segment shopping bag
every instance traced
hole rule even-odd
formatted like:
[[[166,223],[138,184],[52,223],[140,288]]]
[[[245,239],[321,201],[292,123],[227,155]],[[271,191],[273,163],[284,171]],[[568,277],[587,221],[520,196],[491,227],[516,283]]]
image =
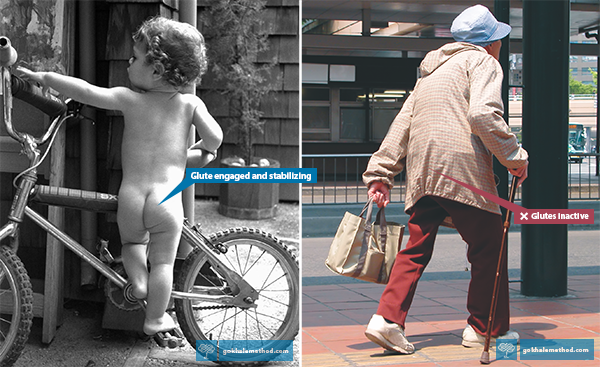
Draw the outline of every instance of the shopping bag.
[[[346,211],[330,247],[329,253],[325,263],[330,270],[338,274],[380,284],[387,284],[396,256],[401,246],[405,226],[397,223],[386,221],[384,208],[379,209],[375,222],[371,223],[372,217],[373,200],[369,199],[359,216]],[[362,216],[366,213],[366,217]]]

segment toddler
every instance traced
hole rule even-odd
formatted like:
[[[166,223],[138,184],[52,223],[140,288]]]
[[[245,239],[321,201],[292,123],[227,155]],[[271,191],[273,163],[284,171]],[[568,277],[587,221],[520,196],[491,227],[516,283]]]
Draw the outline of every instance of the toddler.
[[[189,85],[194,85],[205,71],[207,63],[203,36],[193,26],[161,17],[155,17],[144,22],[134,35],[133,56],[129,59],[128,76],[134,90],[125,87],[101,88],[79,79],[50,72],[33,72],[23,68],[18,68],[25,77],[57,91],[82,103],[104,109],[122,111],[125,123],[122,145],[122,160],[123,178],[120,188],[117,218],[122,242],[122,258],[129,280],[125,293],[129,298],[148,299],[143,331],[148,335],[175,329],[174,320],[166,313],[173,282],[173,269],[183,222],[183,208],[180,194],[158,205],[184,178],[186,165],[204,165],[214,159],[223,137],[221,128],[198,97],[192,94],[182,94],[180,90]],[[193,123],[201,139],[188,150],[187,139]]]

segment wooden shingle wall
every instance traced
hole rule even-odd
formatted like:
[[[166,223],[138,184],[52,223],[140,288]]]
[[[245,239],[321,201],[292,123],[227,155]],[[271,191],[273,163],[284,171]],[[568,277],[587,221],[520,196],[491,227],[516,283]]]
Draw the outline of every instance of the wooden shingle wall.
[[[258,57],[257,63],[275,63],[265,77],[272,91],[261,101],[261,109],[264,114],[263,118],[265,122],[263,134],[254,134],[255,156],[272,158],[278,160],[283,168],[296,168],[300,166],[299,155],[299,28],[299,0],[268,0],[263,25],[269,36],[269,49]],[[217,119],[226,133],[231,122],[229,101],[218,90],[218,85],[214,83],[209,71],[198,88],[198,95],[206,104],[210,113]],[[299,201],[299,184],[280,184],[280,200],[289,201]],[[236,137],[232,134],[225,134],[224,144],[219,153],[221,158],[240,154],[236,147]],[[196,196],[219,196],[219,184],[196,184]],[[198,0],[199,12],[204,11],[210,0]],[[219,167],[214,161],[209,167]],[[198,24],[198,27],[202,33],[202,24]],[[206,40],[209,48],[211,40]]]

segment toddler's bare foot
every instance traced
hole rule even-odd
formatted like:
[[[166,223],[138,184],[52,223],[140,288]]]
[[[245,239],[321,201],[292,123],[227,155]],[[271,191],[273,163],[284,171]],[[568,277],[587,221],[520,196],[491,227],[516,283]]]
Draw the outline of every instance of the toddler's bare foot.
[[[176,328],[176,325],[174,321],[171,316],[166,313],[163,316],[157,319],[145,319],[143,329],[144,333],[148,335],[153,335],[159,332],[163,332],[172,330]]]

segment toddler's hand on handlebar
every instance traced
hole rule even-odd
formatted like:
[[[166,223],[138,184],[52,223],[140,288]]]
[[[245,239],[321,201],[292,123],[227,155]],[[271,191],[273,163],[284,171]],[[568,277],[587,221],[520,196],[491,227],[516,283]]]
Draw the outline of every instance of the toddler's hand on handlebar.
[[[18,75],[24,78],[24,79],[32,81],[37,83],[43,86],[44,90],[48,89],[44,86],[43,79],[43,74],[45,73],[39,72],[35,72],[21,66],[18,66],[17,69],[20,75]]]

